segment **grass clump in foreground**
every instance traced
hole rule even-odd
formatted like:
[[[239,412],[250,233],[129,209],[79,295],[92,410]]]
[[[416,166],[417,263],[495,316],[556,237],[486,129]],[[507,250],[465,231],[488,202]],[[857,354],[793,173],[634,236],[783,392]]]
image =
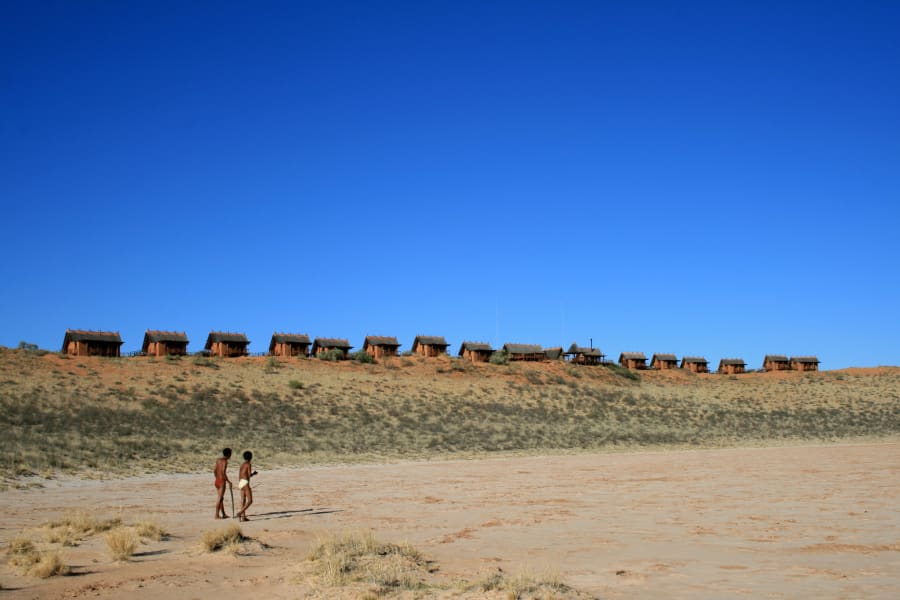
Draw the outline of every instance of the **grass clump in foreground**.
[[[395,544],[378,541],[371,531],[354,531],[323,536],[307,558],[313,567],[313,575],[322,589],[316,591],[327,596],[332,595],[346,597],[348,592],[356,593],[354,597],[369,599],[385,597],[429,597],[433,594],[450,591],[450,586],[435,581],[433,575],[439,571],[434,562],[425,558],[421,552],[408,544]],[[590,596],[563,583],[556,576],[538,577],[528,574],[512,576],[499,572],[474,582],[457,580],[453,586],[465,594],[483,595],[487,592],[501,592],[508,600],[533,599],[582,600]],[[335,588],[342,588],[338,593]]]
[[[40,578],[48,578],[53,576],[69,574],[70,570],[69,566],[65,564],[59,551],[55,549],[41,551],[37,548],[32,540],[24,537],[18,537],[10,541],[6,551],[7,563],[28,575]]]
[[[66,546],[74,546],[86,538],[96,534],[105,532],[120,526],[122,522],[120,518],[114,518],[106,519],[98,518],[84,511],[71,511],[63,514],[61,518],[49,522],[45,525],[47,542],[56,543]]]
[[[378,594],[399,590],[417,590],[425,588],[425,577],[430,571],[430,561],[425,560],[419,551],[407,544],[400,545],[378,542],[370,531],[358,531],[323,537],[309,555],[309,560],[315,563],[317,576],[327,586],[343,586],[349,583],[360,583],[374,587],[370,592]]]
[[[110,555],[113,560],[123,562],[129,560],[134,553],[139,543],[139,539],[135,529],[128,527],[118,527],[107,532],[105,538],[108,550]]]
[[[239,556],[249,555],[261,550],[269,549],[267,545],[251,537],[244,535],[238,524],[232,524],[217,530],[204,532],[201,540],[201,544],[204,550],[210,553],[223,551],[228,554]]]

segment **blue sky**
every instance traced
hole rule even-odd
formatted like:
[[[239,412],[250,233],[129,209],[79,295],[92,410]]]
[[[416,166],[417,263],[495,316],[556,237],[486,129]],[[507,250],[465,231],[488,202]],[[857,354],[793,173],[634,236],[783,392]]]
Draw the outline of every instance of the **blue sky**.
[[[765,353],[818,354],[824,369],[900,363],[900,235],[900,4],[870,2],[206,2],[5,2],[0,9],[0,233],[6,256],[0,263],[0,345],[15,346],[21,339],[56,351],[67,328],[119,330],[126,351],[139,349],[145,329],[184,330],[198,351],[211,330],[245,331],[255,352],[265,351],[275,330],[347,338],[358,347],[366,334],[396,335],[405,350],[416,334],[445,335],[454,353],[463,340],[563,345],[592,342],[614,358],[621,350],[743,358],[755,369]]]

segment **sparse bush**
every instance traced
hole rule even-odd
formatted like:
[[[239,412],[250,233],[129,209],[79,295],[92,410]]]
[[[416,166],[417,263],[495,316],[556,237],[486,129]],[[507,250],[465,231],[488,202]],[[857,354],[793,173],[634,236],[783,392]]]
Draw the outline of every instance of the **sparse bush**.
[[[316,356],[321,360],[330,361],[339,361],[344,360],[345,354],[343,350],[338,348],[334,348],[320,353]]]
[[[130,559],[134,552],[138,544],[138,537],[134,529],[127,527],[118,527],[106,533],[105,538],[108,550],[112,559],[116,561],[126,561]]]
[[[305,384],[301,381],[293,379],[288,382],[288,386],[292,389],[296,390],[300,390],[304,389]]]
[[[360,350],[351,354],[351,359],[364,364],[372,364],[376,362],[373,356],[364,350]]]
[[[509,361],[508,353],[504,350],[499,350],[492,353],[489,362],[496,365],[507,365]]]
[[[59,575],[68,575],[70,571],[70,567],[64,563],[60,552],[56,550],[52,550],[40,553],[39,560],[27,571],[28,575],[40,578],[47,578]]]
[[[624,378],[635,381],[640,381],[640,377],[636,371],[632,370],[622,366],[615,363],[609,362],[611,363],[606,363],[606,367],[610,369],[610,371]]]

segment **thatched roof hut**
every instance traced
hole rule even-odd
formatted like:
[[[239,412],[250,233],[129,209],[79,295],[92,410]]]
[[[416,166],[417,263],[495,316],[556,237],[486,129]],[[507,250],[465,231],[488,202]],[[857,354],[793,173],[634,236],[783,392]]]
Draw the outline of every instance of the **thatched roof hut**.
[[[274,356],[291,357],[299,356],[302,357],[308,356],[311,343],[309,336],[305,334],[273,333],[269,347],[269,354]]]
[[[398,342],[396,337],[390,336],[371,336],[366,336],[364,341],[363,350],[372,356],[375,360],[385,357],[397,356],[398,350],[401,344]]]
[[[682,358],[681,367],[695,373],[708,373],[708,361],[703,357],[692,357],[686,356]]]
[[[460,348],[457,355],[472,362],[488,362],[494,351],[489,343],[464,341],[460,346]]]
[[[248,347],[250,342],[244,333],[222,332],[218,332],[214,331],[209,333],[204,349],[212,355],[223,357],[236,357],[248,355]]]
[[[720,360],[718,371],[721,374],[737,374],[744,373],[746,364],[744,360],[740,358],[724,358]]]
[[[789,361],[792,369],[798,371],[818,371],[818,367],[820,362],[815,356],[792,356]]]
[[[654,369],[663,370],[677,368],[678,361],[676,356],[673,354],[653,354],[651,360],[651,365]]]
[[[565,358],[565,353],[562,347],[552,347],[543,349],[544,356],[546,360],[561,360]]]
[[[318,337],[314,339],[311,350],[311,356],[318,356],[326,352],[334,350],[340,350],[343,358],[346,358],[352,346],[347,339]]]
[[[118,332],[68,329],[65,333],[61,351],[69,355],[80,356],[95,356],[116,357],[120,356],[120,349],[123,342]]]
[[[418,355],[428,357],[438,356],[446,353],[449,345],[443,336],[431,336],[417,335],[414,340],[412,347],[412,352]]]
[[[141,349],[142,354],[152,356],[164,356],[168,355],[183,356],[187,354],[187,347],[189,342],[186,333],[182,332],[151,330],[146,330]]]
[[[518,361],[541,361],[545,360],[546,356],[541,346],[537,345],[521,344],[508,343],[503,345],[503,350],[507,353],[509,360]]]
[[[762,368],[766,371],[773,371],[790,370],[791,366],[789,359],[786,355],[765,355]]]
[[[645,369],[647,360],[645,356],[642,352],[621,352],[618,361],[621,366],[631,369]]]
[[[571,362],[575,364],[590,365],[596,365],[601,363],[604,355],[599,348],[585,347],[578,346],[573,342],[565,353],[569,357]]]

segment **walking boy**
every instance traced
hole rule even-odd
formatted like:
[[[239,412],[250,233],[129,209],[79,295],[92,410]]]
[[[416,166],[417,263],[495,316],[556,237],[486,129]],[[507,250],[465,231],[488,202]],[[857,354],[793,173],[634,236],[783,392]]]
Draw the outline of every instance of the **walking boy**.
[[[224,507],[224,496],[226,483],[231,489],[232,483],[227,475],[228,460],[230,459],[232,452],[231,448],[224,448],[222,452],[222,457],[219,457],[216,461],[214,472],[215,478],[215,485],[217,493],[217,500],[215,518],[218,519],[227,518]]]
[[[240,516],[240,521],[248,521],[245,511],[249,508],[253,501],[252,490],[250,484],[250,478],[258,473],[252,470],[251,462],[253,453],[248,450],[243,453],[243,457],[245,461],[241,464],[239,474],[239,488],[241,492],[241,510],[236,514]]]

